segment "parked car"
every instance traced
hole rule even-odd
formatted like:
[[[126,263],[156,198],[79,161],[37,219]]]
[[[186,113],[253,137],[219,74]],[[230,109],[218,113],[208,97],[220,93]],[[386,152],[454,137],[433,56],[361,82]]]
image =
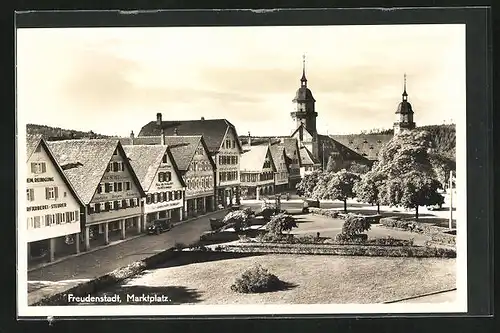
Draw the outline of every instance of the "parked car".
[[[155,220],[147,227],[148,234],[159,234],[163,232],[168,231],[172,228],[171,224],[168,218],[163,218]]]
[[[321,207],[320,206],[320,204],[319,200],[315,199],[304,199],[303,201],[303,205],[302,212],[304,213],[308,213],[310,207],[317,208]]]

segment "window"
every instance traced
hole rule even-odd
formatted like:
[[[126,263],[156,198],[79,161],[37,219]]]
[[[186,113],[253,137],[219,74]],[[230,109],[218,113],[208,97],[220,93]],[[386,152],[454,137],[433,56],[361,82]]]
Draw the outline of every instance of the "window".
[[[34,228],[40,228],[41,226],[41,221],[40,216],[37,216],[33,218],[34,220]]]
[[[126,182],[126,189],[127,191],[131,189],[131,182]]]
[[[100,211],[106,211],[106,204],[105,202],[101,202],[99,208],[100,206]]]
[[[138,206],[138,198],[134,198],[133,201],[134,206]]]
[[[166,163],[164,164],[168,163],[167,155],[165,154],[164,156],[163,154],[162,163]]]
[[[152,198],[151,199],[151,194],[147,194],[146,199],[146,204],[151,204]]]
[[[34,195],[34,189],[27,189],[27,200],[29,201],[33,201],[35,200]]]
[[[115,149],[115,152],[114,150],[113,155],[118,155],[117,149]]]
[[[158,193],[155,193],[153,196],[153,202],[156,203],[158,202]]]
[[[44,162],[32,162],[31,165],[31,172],[37,174],[45,173],[46,171],[46,163]]]
[[[45,216],[45,226],[50,226],[53,222],[52,223],[53,218],[53,215],[52,214],[48,214],[46,215]]]
[[[112,162],[112,170],[110,171],[117,172],[119,170],[118,163],[119,162]]]
[[[173,200],[172,196],[172,192],[168,192],[168,199],[166,200],[170,201]]]
[[[123,199],[122,202],[121,206],[123,207],[121,208],[127,208],[127,200]]]
[[[121,182],[117,183],[117,191],[123,191],[123,184],[124,183]]]
[[[81,213],[77,210],[76,212],[75,210],[75,221],[78,222],[79,220],[79,213]]]
[[[49,200],[54,200],[58,198],[58,187],[46,187],[45,189],[46,195],[46,199]]]
[[[122,203],[123,205],[123,201],[121,200],[117,201],[116,200],[117,205],[117,209],[121,209],[123,207]]]
[[[39,153],[40,151],[41,153],[41,145],[40,144],[35,148],[35,152]]]
[[[120,208],[119,205],[119,201],[113,201],[113,208],[114,210],[118,210]]]

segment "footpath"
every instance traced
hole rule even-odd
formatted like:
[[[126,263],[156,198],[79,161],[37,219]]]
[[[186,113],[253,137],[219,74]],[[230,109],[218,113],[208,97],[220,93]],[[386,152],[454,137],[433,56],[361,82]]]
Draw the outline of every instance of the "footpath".
[[[155,254],[173,246],[178,242],[186,244],[192,243],[198,240],[202,232],[210,228],[208,221],[209,216],[226,215],[227,209],[210,213],[177,223],[171,231],[163,234],[142,238],[147,234],[142,234],[122,240],[84,252],[63,258],[53,262],[40,265],[29,270],[27,287],[28,299],[28,304],[32,304],[44,298],[64,291],[79,284],[112,271],[117,268],[122,267]]]

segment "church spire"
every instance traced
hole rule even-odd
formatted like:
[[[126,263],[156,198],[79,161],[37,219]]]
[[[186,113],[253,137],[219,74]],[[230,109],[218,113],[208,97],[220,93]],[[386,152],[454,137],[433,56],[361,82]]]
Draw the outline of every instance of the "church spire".
[[[402,96],[403,96],[403,101],[406,101],[408,96],[406,89],[406,73],[404,73],[404,88]]]
[[[301,80],[301,86],[306,87],[307,87],[307,80],[305,72],[305,55],[304,53],[302,57],[303,59],[303,72]]]

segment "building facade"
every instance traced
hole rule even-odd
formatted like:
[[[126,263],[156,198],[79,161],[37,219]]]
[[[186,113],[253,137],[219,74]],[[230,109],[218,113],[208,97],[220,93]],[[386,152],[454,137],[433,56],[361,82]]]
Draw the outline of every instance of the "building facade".
[[[56,141],[48,143],[65,174],[72,184],[85,205],[84,213],[81,218],[82,230],[80,239],[84,244],[85,249],[89,250],[92,246],[106,244],[115,239],[124,239],[128,236],[135,235],[141,232],[143,228],[141,200],[145,195],[141,185],[133,170],[122,146],[118,140],[112,139],[92,139],[90,140],[68,140]]]
[[[207,119],[179,121],[163,121],[161,113],[158,113],[156,121],[151,122],[142,127],[138,137],[148,137],[155,136],[159,137],[163,134],[167,136],[183,136],[202,135],[204,139],[217,170],[215,181],[216,191],[216,202],[217,206],[226,207],[235,204],[239,204],[240,180],[240,161],[242,150],[235,127],[227,119]]]
[[[186,187],[185,193],[184,210],[184,216],[188,217],[192,217],[216,210],[215,189],[215,178],[216,172],[215,165],[212,159],[202,136],[197,136],[165,136],[165,142],[168,146],[176,163]]]
[[[148,224],[157,219],[166,218],[171,222],[178,222],[183,220],[184,212],[184,202],[186,185],[183,180],[168,146],[162,145],[130,145],[123,147],[135,173],[137,176],[146,195],[142,200],[143,214],[142,221]]]
[[[277,169],[273,160],[269,145],[261,145],[257,146],[252,146],[245,150],[241,159],[241,173],[242,197],[249,199],[255,199],[260,200],[264,196],[274,195],[275,191],[275,175]]]
[[[78,236],[81,230],[80,223],[80,215],[83,204],[52,154],[46,142],[41,136],[27,136],[27,176],[26,191],[27,195],[26,208],[27,222],[19,225],[19,228],[24,228],[28,249],[28,263],[35,261],[52,261],[57,257],[79,252],[79,243],[74,241]]]
[[[275,193],[279,193],[287,191],[289,188],[289,166],[286,159],[286,155],[284,147],[275,143],[274,145],[270,145],[270,150],[272,157],[272,159],[276,167],[276,170],[274,178],[275,180]]]
[[[288,165],[289,175],[289,186],[288,184],[289,189],[294,190],[296,186],[301,180],[301,162],[299,150],[298,141],[294,138],[283,138],[279,145],[283,147],[285,150],[286,157],[286,161]]]

